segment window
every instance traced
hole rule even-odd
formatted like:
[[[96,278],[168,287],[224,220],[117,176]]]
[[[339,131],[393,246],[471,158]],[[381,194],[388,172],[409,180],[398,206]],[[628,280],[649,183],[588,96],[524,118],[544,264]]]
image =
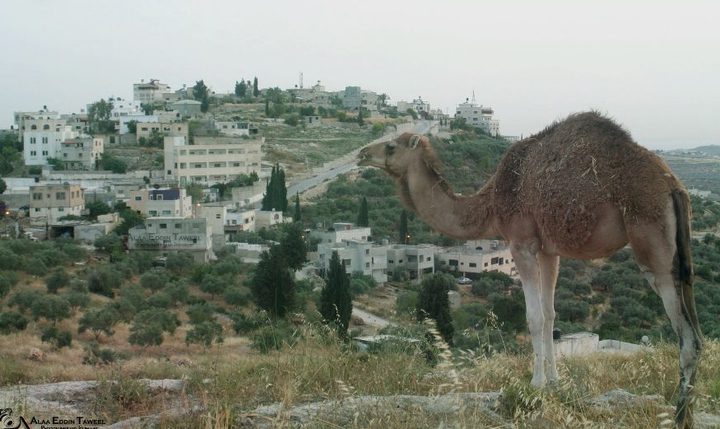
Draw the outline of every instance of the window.
[[[64,192],[56,192],[56,200],[65,200],[66,198],[66,193]]]
[[[160,223],[159,226],[160,229],[167,229],[167,224],[165,223]]]

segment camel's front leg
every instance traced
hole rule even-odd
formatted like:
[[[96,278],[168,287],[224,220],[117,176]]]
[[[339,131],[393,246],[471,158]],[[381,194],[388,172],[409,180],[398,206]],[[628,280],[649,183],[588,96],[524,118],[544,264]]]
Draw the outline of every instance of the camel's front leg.
[[[543,334],[545,318],[541,301],[541,288],[540,271],[537,250],[531,245],[513,244],[510,249],[522,281],[526,307],[526,314],[529,330],[532,340],[534,354],[533,375],[531,384],[536,387],[542,387],[545,383],[545,374],[544,370],[545,356]]]
[[[541,286],[541,302],[544,318],[543,336],[544,350],[547,366],[547,379],[550,383],[558,379],[553,338],[553,332],[555,316],[554,301],[555,289],[557,280],[559,264],[559,257],[547,255],[541,252],[537,255],[540,266]]]

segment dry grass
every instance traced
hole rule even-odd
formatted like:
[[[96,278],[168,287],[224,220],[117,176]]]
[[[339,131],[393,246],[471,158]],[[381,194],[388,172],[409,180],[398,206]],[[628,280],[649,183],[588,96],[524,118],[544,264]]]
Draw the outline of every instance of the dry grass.
[[[0,379],[3,385],[84,379],[119,380],[121,384],[113,390],[108,383],[97,404],[112,419],[147,413],[149,409],[165,409],[167,398],[148,396],[134,388],[132,381],[138,378],[184,378],[188,381],[185,402],[198,401],[204,411],[186,418],[164,418],[161,427],[232,427],[239,417],[261,405],[280,403],[287,407],[310,402],[341,399],[359,395],[417,394],[430,396],[455,392],[503,391],[498,407],[504,419],[518,427],[621,427],[658,428],[671,416],[678,378],[676,345],[660,344],[651,352],[629,355],[595,354],[590,356],[565,359],[559,363],[560,381],[547,389],[537,390],[528,386],[531,375],[529,356],[502,354],[486,357],[465,353],[453,355],[437,340],[435,346],[440,352],[437,366],[429,365],[422,351],[387,351],[377,354],[357,352],[318,326],[300,326],[304,339],[265,356],[249,349],[247,338],[230,337],[221,345],[208,350],[183,345],[184,332],[177,332],[160,347],[144,349],[123,345],[127,335],[126,329],[121,329],[103,344],[127,353],[125,360],[109,366],[88,366],[81,363],[84,352],[80,345],[54,352],[31,333],[14,334],[6,338],[7,343],[18,345],[0,352]],[[499,422],[481,409],[460,407],[453,415],[434,414],[418,409],[380,407],[372,412],[356,416],[352,427],[402,428],[409,427],[495,427]],[[720,415],[720,342],[708,341],[699,372],[696,409]],[[586,400],[616,388],[621,388],[635,394],[661,394],[667,402],[663,404],[651,403],[615,410],[590,407]],[[41,348],[47,355],[41,363],[26,360],[30,347]],[[313,427],[335,427],[332,419],[318,422]],[[119,395],[126,402],[120,407],[108,406]],[[281,417],[275,421],[277,427],[289,426],[289,421]],[[191,364],[178,365],[183,359]]]

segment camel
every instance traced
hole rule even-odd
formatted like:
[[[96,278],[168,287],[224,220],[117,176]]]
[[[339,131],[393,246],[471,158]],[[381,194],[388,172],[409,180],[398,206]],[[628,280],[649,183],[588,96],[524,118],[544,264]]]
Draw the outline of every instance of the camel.
[[[679,180],[658,156],[635,143],[628,132],[608,118],[596,112],[583,112],[554,123],[539,133],[515,143],[506,152],[493,176],[472,196],[457,195],[442,176],[439,158],[426,137],[406,133],[393,140],[369,146],[360,151],[358,165],[380,168],[394,178],[403,204],[436,230],[452,238],[463,240],[500,237],[508,242],[522,283],[534,356],[531,385],[539,387],[558,379],[552,334],[555,316],[554,295],[560,257],[591,259],[605,257],[629,244],[633,247],[636,261],[653,290],[659,295],[680,343],[680,381],[675,423],[680,427],[692,427],[691,396],[702,344],[692,287],[693,273],[690,249],[690,206],[688,193]]]

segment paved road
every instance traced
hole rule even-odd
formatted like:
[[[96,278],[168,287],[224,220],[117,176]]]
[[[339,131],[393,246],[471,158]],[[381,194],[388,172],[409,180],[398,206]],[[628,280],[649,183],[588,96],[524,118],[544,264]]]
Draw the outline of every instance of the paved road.
[[[357,303],[353,303],[352,315],[358,317],[362,319],[366,325],[379,328],[383,328],[389,325],[396,325],[392,322],[378,316],[358,308],[357,307]]]
[[[324,164],[321,168],[314,169],[312,177],[304,178],[290,183],[287,189],[287,194],[290,199],[297,193],[301,194],[308,190],[317,186],[324,182],[330,181],[340,175],[357,168],[357,156],[362,148],[359,148],[334,161]],[[438,129],[438,121],[432,121],[422,120],[414,122],[411,132],[419,134],[436,133]],[[406,130],[386,134],[379,138],[370,142],[363,147],[394,138]],[[261,202],[257,202],[256,207],[260,207]]]

